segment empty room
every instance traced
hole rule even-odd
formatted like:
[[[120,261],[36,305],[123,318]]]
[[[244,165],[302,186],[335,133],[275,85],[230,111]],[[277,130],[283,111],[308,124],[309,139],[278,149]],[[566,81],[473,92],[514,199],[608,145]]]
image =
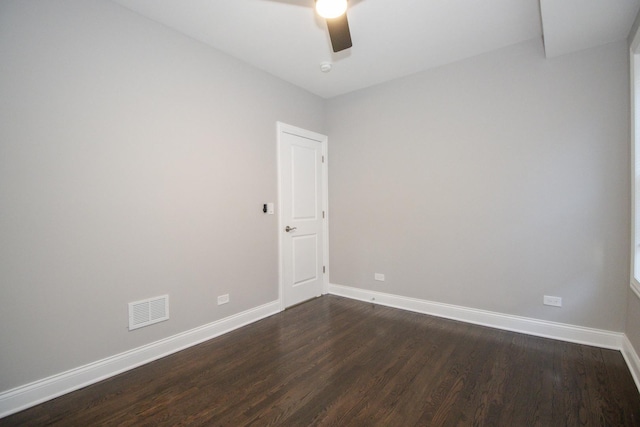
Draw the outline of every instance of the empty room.
[[[403,0],[0,0],[0,426],[170,425],[539,426],[640,425],[640,205],[640,30],[640,0]]]

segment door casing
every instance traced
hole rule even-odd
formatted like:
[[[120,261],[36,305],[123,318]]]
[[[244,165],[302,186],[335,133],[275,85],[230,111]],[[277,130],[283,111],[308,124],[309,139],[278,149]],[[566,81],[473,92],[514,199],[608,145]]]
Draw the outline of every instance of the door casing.
[[[329,287],[329,245],[328,226],[329,222],[328,195],[328,137],[324,135],[280,122],[277,122],[277,166],[278,172],[277,176],[278,180],[278,266],[279,288],[279,302],[281,311],[285,309],[284,292],[284,274],[283,239],[285,235],[284,229],[286,225],[284,223],[282,193],[283,166],[281,163],[282,138],[283,133],[291,134],[316,141],[320,142],[323,161],[321,165],[322,173],[322,193],[321,197],[322,209],[324,216],[322,223],[322,230],[323,248],[322,255],[324,270],[322,277],[322,295],[327,294]]]

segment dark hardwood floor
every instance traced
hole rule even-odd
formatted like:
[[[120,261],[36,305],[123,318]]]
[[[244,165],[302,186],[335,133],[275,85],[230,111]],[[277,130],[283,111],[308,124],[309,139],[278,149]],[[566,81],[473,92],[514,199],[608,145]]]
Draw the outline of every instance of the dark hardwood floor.
[[[255,425],[424,426],[640,426],[640,396],[620,352],[524,335],[427,316],[326,295],[251,325],[128,372],[0,420],[0,426],[191,425],[233,426]]]

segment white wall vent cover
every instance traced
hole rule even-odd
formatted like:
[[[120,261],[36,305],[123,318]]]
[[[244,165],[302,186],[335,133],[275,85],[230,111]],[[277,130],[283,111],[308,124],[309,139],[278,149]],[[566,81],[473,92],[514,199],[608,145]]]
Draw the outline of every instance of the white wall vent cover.
[[[169,296],[166,295],[161,296],[139,301],[129,303],[129,330],[131,330],[157,323],[169,319]]]

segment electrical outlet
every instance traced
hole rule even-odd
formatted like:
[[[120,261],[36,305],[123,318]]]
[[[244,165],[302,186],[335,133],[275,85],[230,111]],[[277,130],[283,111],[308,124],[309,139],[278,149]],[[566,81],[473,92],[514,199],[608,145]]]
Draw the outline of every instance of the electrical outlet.
[[[551,296],[544,295],[543,300],[543,304],[551,306],[562,307],[562,299],[561,297]]]
[[[374,280],[379,281],[385,281],[385,275],[380,273],[375,273],[374,276]]]
[[[218,296],[217,300],[217,304],[220,305],[229,303],[230,300],[229,295],[230,294],[226,294],[224,295]]]

